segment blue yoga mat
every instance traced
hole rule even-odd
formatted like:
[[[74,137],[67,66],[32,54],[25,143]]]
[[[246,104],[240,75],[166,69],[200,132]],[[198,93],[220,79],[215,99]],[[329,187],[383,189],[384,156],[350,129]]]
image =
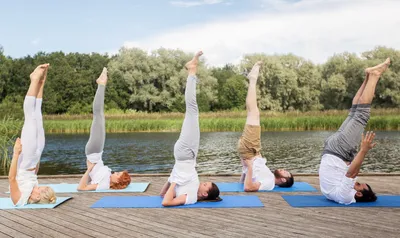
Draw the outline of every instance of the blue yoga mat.
[[[295,207],[400,207],[400,196],[382,195],[378,196],[377,201],[373,202],[359,203],[355,203],[348,205],[343,205],[327,199],[324,195],[285,195],[281,197],[283,197],[290,206]]]
[[[292,187],[288,188],[284,188],[277,186],[271,191],[263,190],[257,192],[316,192],[317,190],[309,184],[305,182],[295,182]],[[219,188],[220,192],[244,192],[244,184],[235,182],[233,183],[216,183],[216,184]]]
[[[49,209],[54,208],[68,200],[72,198],[70,197],[57,197],[56,203],[54,204],[28,204],[24,206],[15,207],[12,202],[10,198],[0,198],[0,210],[5,209]]]
[[[162,203],[163,198],[159,196],[107,196],[103,197],[91,206],[91,208],[163,208]],[[173,208],[233,208],[256,207],[264,207],[264,206],[257,196],[220,196],[224,200],[217,202],[197,202],[196,204],[177,206]]]
[[[56,193],[67,193],[88,192],[99,192],[104,193],[117,192],[121,193],[126,192],[145,192],[149,184],[148,182],[146,183],[132,183],[127,187],[124,189],[115,190],[111,189],[105,190],[82,191],[77,191],[78,184],[50,184],[40,184],[40,186],[50,186],[55,192]]]

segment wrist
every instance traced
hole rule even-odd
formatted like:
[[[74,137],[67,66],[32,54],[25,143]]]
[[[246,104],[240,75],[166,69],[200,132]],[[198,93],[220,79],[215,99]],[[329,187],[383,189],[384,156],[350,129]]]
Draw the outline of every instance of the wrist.
[[[367,154],[369,150],[370,149],[365,148],[361,148],[359,152],[360,153]]]

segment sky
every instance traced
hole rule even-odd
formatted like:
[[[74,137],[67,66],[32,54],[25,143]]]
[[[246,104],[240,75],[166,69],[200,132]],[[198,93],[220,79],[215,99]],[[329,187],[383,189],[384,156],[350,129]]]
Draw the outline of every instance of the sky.
[[[5,54],[16,58],[34,54],[40,51],[50,52],[57,51],[86,53],[95,52],[114,54],[122,47],[138,47],[150,52],[161,47],[174,49],[178,48],[188,52],[203,50],[207,64],[217,66],[229,63],[238,63],[243,55],[252,53],[281,54],[292,53],[320,64],[336,53],[349,52],[359,53],[372,49],[377,46],[384,46],[400,49],[400,1],[396,0],[183,0],[71,0],[67,1],[39,0],[34,1],[24,0],[0,0],[0,43],[3,47]]]

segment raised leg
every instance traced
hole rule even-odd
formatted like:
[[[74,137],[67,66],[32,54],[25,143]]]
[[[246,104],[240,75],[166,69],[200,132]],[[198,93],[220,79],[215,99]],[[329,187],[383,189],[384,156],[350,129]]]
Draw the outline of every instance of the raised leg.
[[[96,82],[98,83],[98,87],[96,93],[93,103],[93,119],[90,132],[90,136],[87,144],[85,150],[86,155],[97,153],[101,153],[103,151],[105,140],[105,134],[106,136],[105,127],[104,102],[106,82],[107,82],[107,70],[105,67],[99,78]]]
[[[257,104],[257,97],[256,86],[260,68],[262,61],[258,61],[253,67],[251,71],[248,75],[249,83],[248,91],[246,99],[246,103],[247,115],[246,124],[259,126],[260,124],[260,115],[259,110]]]
[[[185,116],[181,130],[180,136],[174,147],[174,155],[176,160],[191,160],[196,159],[199,147],[200,138],[199,117],[199,112],[196,97],[196,90],[197,78],[196,76],[198,60],[202,53],[200,50],[194,57],[194,58],[185,65],[188,71],[188,77],[186,82],[185,97],[186,109]]]
[[[35,110],[38,93],[43,82],[43,78],[46,71],[49,65],[47,64],[42,65],[38,66],[30,76],[31,82],[26,96],[24,102],[24,123],[21,134],[22,153],[21,153],[18,167],[21,169],[28,170],[35,168],[41,156],[37,152],[38,140],[37,119],[35,114]]]

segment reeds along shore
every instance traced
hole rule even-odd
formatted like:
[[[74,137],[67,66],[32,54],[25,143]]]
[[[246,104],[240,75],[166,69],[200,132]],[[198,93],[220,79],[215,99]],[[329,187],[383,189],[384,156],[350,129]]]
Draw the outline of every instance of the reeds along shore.
[[[336,130],[341,124],[347,115],[347,110],[330,110],[332,111],[315,112],[289,112],[285,113],[269,112],[261,112],[261,126],[263,131],[293,131],[316,130]],[[127,113],[106,113],[106,132],[179,132],[181,127],[184,113],[155,113],[129,112]],[[221,131],[242,131],[245,123],[246,111],[225,111],[221,112],[200,113],[200,128],[202,132]],[[92,120],[92,115],[87,114],[85,115],[45,115],[44,122],[46,133],[88,133]],[[396,109],[373,109],[371,118],[367,126],[367,130],[400,130],[400,110]],[[4,120],[2,126],[8,128],[14,128],[14,129],[6,131],[14,133],[17,127],[19,131],[22,125],[22,120]]]

